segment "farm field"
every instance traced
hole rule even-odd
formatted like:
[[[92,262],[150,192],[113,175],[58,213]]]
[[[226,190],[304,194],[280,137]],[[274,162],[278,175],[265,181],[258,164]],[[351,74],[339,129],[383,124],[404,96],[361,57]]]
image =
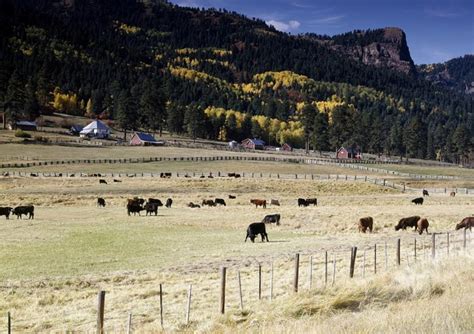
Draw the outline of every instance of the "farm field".
[[[474,178],[474,169],[465,168],[454,166],[450,167],[434,166],[408,165],[398,164],[385,164],[380,166],[377,168],[385,169],[390,171],[394,171],[402,173],[406,173],[422,175],[437,175],[452,176],[466,178]],[[364,165],[367,167],[375,167],[372,165]]]
[[[305,298],[330,299],[351,288],[346,285],[347,261],[351,245],[358,245],[361,250],[387,241],[391,261],[374,282],[375,287],[389,279],[388,272],[394,268],[394,241],[399,236],[408,249],[415,235],[412,231],[396,232],[393,227],[401,217],[412,215],[426,216],[431,223],[430,232],[450,231],[463,217],[472,215],[474,196],[460,194],[454,198],[441,194],[432,194],[421,207],[409,203],[415,195],[363,182],[259,179],[139,178],[121,178],[121,183],[99,184],[96,178],[52,178],[0,177],[0,204],[13,206],[30,203],[35,205],[35,220],[1,219],[0,270],[0,313],[11,312],[14,316],[17,331],[93,330],[95,325],[96,297],[99,288],[107,291],[106,329],[110,331],[124,331],[127,313],[132,310],[137,328],[146,331],[159,331],[158,291],[160,283],[164,284],[165,302],[165,330],[197,331],[201,332],[280,331],[284,323],[272,321],[279,313],[291,326],[306,328],[310,331],[323,331],[333,317],[351,313],[351,307],[306,314],[296,300],[285,307],[292,278],[292,258],[297,252],[302,254],[302,267],[306,275],[310,255],[314,257],[315,291],[308,292],[306,279],[303,285]],[[160,208],[158,216],[126,216],[126,199],[136,196],[174,199],[173,208]],[[270,243],[244,243],[246,226],[272,213],[281,213],[282,226],[267,226]],[[337,255],[337,279],[341,281],[331,290],[322,293],[322,255],[327,250],[331,259]],[[219,269],[223,264],[229,268],[228,314],[222,318],[217,315],[219,276]],[[420,279],[421,296],[396,289],[386,293],[401,294],[400,301],[422,305],[433,287]],[[192,209],[185,204],[218,197],[226,199],[227,207]],[[356,219],[369,215],[375,218],[375,231],[372,235],[357,233]],[[188,284],[193,284],[193,308],[190,325],[183,325]],[[264,288],[264,302],[259,304],[255,288],[258,262],[263,266]],[[253,311],[239,312],[236,279],[237,270],[241,271],[246,309]],[[282,205],[257,209],[248,202],[252,198],[278,199]],[[278,168],[284,171],[306,165],[262,163],[253,163],[264,172]],[[268,281],[270,265],[273,261],[275,275],[274,302],[268,302]],[[318,197],[318,205],[299,209],[295,201],[299,197]],[[367,306],[367,314],[384,314],[396,321],[398,312],[390,315],[385,307]],[[442,286],[448,285],[474,273],[466,269],[459,277],[443,277]],[[429,236],[419,237],[420,254],[428,254]],[[453,303],[460,295],[450,290],[441,296]],[[321,327],[312,327],[307,321],[316,315],[322,322]],[[104,209],[96,207],[97,197],[103,197],[108,204]],[[189,168],[173,162],[167,166],[170,171]],[[128,164],[138,173],[149,164]],[[276,307],[279,311],[272,316],[265,315],[265,309]],[[408,251],[404,250],[402,263],[411,262]],[[461,234],[453,234],[453,243],[461,240]],[[473,328],[464,317],[464,328]],[[467,295],[459,300],[473,303]],[[235,200],[228,200],[229,193],[237,196]],[[260,323],[259,329],[252,328],[252,323]],[[361,319],[367,322],[365,308]],[[378,298],[388,298],[384,291]],[[205,165],[210,168],[221,162]],[[422,270],[442,270],[435,267]],[[359,297],[361,289],[355,291]]]

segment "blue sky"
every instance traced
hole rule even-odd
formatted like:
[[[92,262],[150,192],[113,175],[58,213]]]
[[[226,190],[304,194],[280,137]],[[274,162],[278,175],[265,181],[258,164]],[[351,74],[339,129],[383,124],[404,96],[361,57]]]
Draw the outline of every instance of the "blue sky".
[[[295,34],[309,32],[332,35],[358,29],[363,29],[387,27],[400,27],[405,31],[411,55],[416,64],[441,62],[467,54],[474,54],[474,0],[448,0],[442,1],[428,0],[316,0],[171,0],[181,6],[224,8],[241,13],[249,17],[259,17],[279,30]]]

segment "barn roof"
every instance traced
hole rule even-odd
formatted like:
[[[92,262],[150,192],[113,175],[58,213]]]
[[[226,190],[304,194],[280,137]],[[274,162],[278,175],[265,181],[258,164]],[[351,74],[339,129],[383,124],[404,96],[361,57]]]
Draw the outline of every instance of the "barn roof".
[[[253,143],[254,145],[259,146],[264,146],[265,144],[265,142],[263,140],[254,138],[252,139],[249,138],[243,141],[244,142],[249,141]]]
[[[153,136],[153,135],[145,133],[140,132],[136,132],[135,135],[143,142],[156,142],[156,140]]]
[[[95,129],[97,129],[99,131],[109,131],[109,129],[105,124],[98,120],[92,122],[82,129],[81,134],[86,134],[91,132]]]

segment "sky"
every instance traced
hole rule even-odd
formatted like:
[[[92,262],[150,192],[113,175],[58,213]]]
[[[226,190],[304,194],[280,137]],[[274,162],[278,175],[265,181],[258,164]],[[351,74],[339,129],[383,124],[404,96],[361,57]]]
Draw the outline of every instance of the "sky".
[[[320,34],[334,35],[358,29],[370,29],[388,27],[399,27],[405,31],[411,55],[416,64],[425,64],[442,62],[468,54],[474,54],[474,0],[324,0],[172,0],[170,1],[181,6],[205,8],[223,8],[243,14],[247,16],[263,19],[270,25],[281,31],[293,34],[312,32]]]

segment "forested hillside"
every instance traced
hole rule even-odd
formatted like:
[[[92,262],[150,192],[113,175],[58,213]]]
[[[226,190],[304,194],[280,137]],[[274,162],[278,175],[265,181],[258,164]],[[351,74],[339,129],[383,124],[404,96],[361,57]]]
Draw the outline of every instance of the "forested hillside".
[[[342,145],[358,145],[366,152],[394,154],[457,161],[473,150],[474,126],[472,98],[434,85],[410,71],[406,73],[382,66],[370,66],[311,36],[291,36],[277,31],[259,20],[252,20],[224,10],[201,10],[177,7],[164,1],[106,0],[49,1],[45,0],[0,0],[0,101],[11,119],[34,118],[39,114],[56,111],[114,120],[116,126],[129,131],[135,129],[166,130],[191,136],[225,140],[259,137],[274,145],[287,142],[299,147],[309,146],[317,150],[334,150]],[[335,38],[339,46],[351,44],[351,35]],[[402,61],[410,63],[409,50],[403,49]],[[370,43],[379,36],[381,32],[367,34]],[[385,32],[383,43],[390,43]]]

